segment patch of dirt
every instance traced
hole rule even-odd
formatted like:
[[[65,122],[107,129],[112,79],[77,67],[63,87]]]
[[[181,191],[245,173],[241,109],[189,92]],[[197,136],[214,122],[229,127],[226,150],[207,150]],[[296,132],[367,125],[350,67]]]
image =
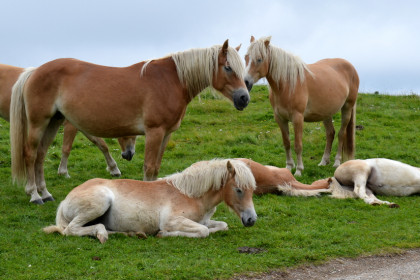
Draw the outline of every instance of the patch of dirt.
[[[330,261],[322,265],[308,265],[293,269],[274,271],[267,273],[233,277],[236,280],[268,280],[277,279],[290,280],[317,279],[340,280],[359,280],[370,279],[393,280],[401,279],[408,280],[420,280],[420,248],[405,251],[402,253],[379,255],[355,258],[341,258]]]

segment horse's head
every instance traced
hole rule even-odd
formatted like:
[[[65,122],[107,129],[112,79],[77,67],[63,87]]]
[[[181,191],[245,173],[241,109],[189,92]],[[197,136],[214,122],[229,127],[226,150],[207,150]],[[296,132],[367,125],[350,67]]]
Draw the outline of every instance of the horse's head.
[[[245,79],[245,83],[249,91],[251,91],[253,84],[259,80],[267,75],[269,70],[269,46],[271,37],[261,38],[257,42],[253,36],[251,36],[250,45],[245,56],[246,68]]]
[[[129,161],[131,160],[135,153],[135,146],[136,136],[129,136],[125,137],[122,137],[118,138],[118,142],[120,146],[122,151],[121,154],[122,158],[123,158]]]
[[[250,97],[243,79],[244,71],[243,63],[237,51],[240,49],[240,45],[236,50],[228,46],[228,40],[226,40],[220,50],[218,54],[217,70],[213,72],[212,87],[221,92],[222,94],[233,102],[236,109],[242,110],[249,104]]]
[[[227,165],[229,176],[223,189],[223,198],[226,204],[240,217],[242,222],[245,227],[253,226],[257,219],[257,215],[255,211],[252,198],[255,187],[255,180],[252,173],[249,169],[244,172],[243,170],[237,172],[232,164],[228,160]]]

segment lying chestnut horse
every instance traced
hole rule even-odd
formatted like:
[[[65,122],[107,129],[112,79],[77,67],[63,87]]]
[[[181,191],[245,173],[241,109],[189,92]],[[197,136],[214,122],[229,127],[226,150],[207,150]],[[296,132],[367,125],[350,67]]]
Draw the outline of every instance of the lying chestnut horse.
[[[304,184],[296,180],[288,168],[279,168],[274,166],[264,165],[249,159],[241,158],[238,159],[248,164],[255,178],[257,188],[254,192],[255,194],[260,195],[269,193],[276,194],[281,194],[291,196],[315,196],[323,193],[330,192],[328,179],[317,180],[310,185]]]
[[[26,182],[25,192],[31,196],[30,202],[40,204],[53,198],[46,188],[43,169],[43,164],[46,152],[63,120],[67,119],[80,130],[94,136],[112,138],[145,134],[144,180],[155,180],[158,174],[163,154],[171,134],[179,128],[187,107],[191,100],[204,89],[210,86],[219,91],[233,102],[236,109],[242,110],[249,104],[249,96],[244,80],[244,66],[236,50],[228,46],[227,39],[224,44],[203,49],[194,49],[173,54],[163,58],[138,63],[128,67],[107,67],[73,59],[60,59],[49,62],[35,69],[26,71],[20,77],[13,89],[11,104],[11,134],[12,176],[14,181]]]
[[[363,160],[351,160],[342,164],[337,168],[331,181],[330,189],[332,193],[332,197],[339,198],[358,198],[362,199],[367,203],[373,205],[387,204],[390,207],[399,207],[398,204],[380,200],[374,194],[389,196],[408,196],[412,194],[420,193],[420,168],[409,165],[398,161],[382,158],[374,158]]]
[[[2,64],[0,64],[0,117],[10,122],[10,105],[13,84],[17,81],[19,76],[24,70],[23,68]],[[78,131],[72,124],[65,120],[64,124],[62,154],[60,165],[58,170],[58,174],[70,177],[68,171],[67,164],[73,142]],[[105,157],[107,165],[107,169],[113,177],[122,175],[115,161],[110,154],[107,146],[104,140],[100,138],[85,134],[88,139],[98,147]],[[124,137],[118,139],[121,148],[123,152],[122,153],[122,157],[130,161],[135,151],[134,142],[135,144],[135,137]]]
[[[215,160],[195,163],[180,173],[174,174],[153,182],[148,182],[124,179],[113,180],[97,179],[90,180],[73,189],[59,205],[56,217],[56,225],[43,228],[46,233],[58,232],[64,235],[70,235],[81,236],[88,235],[97,237],[101,243],[106,242],[109,234],[116,232],[145,237],[148,235],[169,236],[206,237],[211,233],[229,228],[225,222],[211,220],[218,204],[223,201],[240,217],[244,226],[253,226],[257,218],[252,198],[255,187],[255,180],[248,166],[243,161],[234,160]]]

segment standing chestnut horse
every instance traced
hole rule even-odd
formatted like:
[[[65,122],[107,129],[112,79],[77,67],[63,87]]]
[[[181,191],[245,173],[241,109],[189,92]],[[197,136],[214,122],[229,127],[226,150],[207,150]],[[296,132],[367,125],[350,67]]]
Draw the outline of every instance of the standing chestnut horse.
[[[10,122],[10,105],[13,84],[17,81],[19,76],[24,70],[23,68],[2,64],[0,64],[0,117]],[[62,154],[60,165],[57,174],[69,177],[67,166],[68,159],[76,134],[78,130],[72,124],[65,120],[64,124]],[[107,145],[103,139],[86,134],[84,135],[102,151],[107,163],[107,169],[113,177],[122,175],[115,161],[110,154]],[[135,141],[135,137],[124,137],[118,139],[122,150],[122,157],[130,161],[135,151],[134,145]]]
[[[295,151],[297,155],[297,165],[295,175],[300,176],[304,168],[302,158],[302,144],[303,122],[314,122],[323,121],[326,131],[326,145],[323,157],[319,165],[325,165],[329,163],[332,144],[335,134],[332,117],[336,113],[341,109],[341,126],[338,136],[338,150],[335,160],[334,167],[340,166],[342,158],[342,150],[349,159],[354,158],[355,144],[355,130],[356,102],[359,84],[359,78],[355,69],[348,61],[341,59],[324,59],[312,64],[307,65],[298,57],[270,44],[271,37],[263,38],[256,40],[251,36],[251,43],[245,57],[247,67],[246,71],[245,82],[250,91],[255,82],[265,76],[270,86],[270,101],[274,111],[274,115],[282,133],[283,142],[286,152],[286,167],[291,170],[296,167],[291,154],[288,122],[292,121],[295,135]]]
[[[30,201],[38,204],[53,199],[46,187],[43,170],[43,163],[46,151],[54,137],[59,126],[65,118],[83,132],[100,137],[119,137],[145,134],[144,180],[153,180],[157,177],[163,154],[171,133],[179,128],[187,106],[195,96],[210,85],[232,101],[238,110],[242,110],[248,105],[249,95],[244,82],[244,67],[237,51],[229,46],[227,39],[223,45],[204,49],[194,49],[173,54],[164,58],[142,62],[123,68],[101,66],[73,59],[59,59],[45,64],[32,71],[23,72],[13,90],[11,108],[12,175],[14,180],[27,181],[25,191],[31,197]]]

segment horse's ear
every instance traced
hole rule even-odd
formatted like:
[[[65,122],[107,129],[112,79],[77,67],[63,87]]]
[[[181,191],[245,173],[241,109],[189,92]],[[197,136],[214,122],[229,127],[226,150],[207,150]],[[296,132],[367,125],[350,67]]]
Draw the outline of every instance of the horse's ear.
[[[267,37],[264,41],[264,44],[267,48],[269,45],[271,40],[271,36]]]
[[[251,36],[250,43],[253,43],[255,40],[254,36]]]
[[[225,55],[227,55],[229,45],[228,44],[228,38],[224,43],[222,47],[222,53]]]
[[[227,163],[227,167],[228,171],[232,177],[236,174],[236,173],[235,169],[229,160]]]
[[[235,49],[238,53],[241,47],[241,44],[235,48]]]

